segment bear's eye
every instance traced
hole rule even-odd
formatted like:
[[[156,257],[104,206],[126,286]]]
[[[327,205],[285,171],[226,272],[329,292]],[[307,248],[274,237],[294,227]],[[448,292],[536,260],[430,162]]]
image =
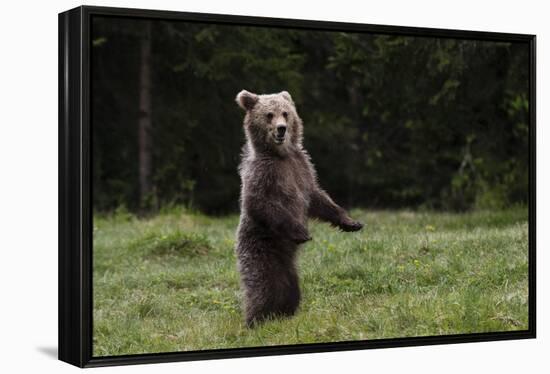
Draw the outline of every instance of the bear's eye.
[[[273,115],[274,117],[273,112],[272,114],[271,112],[267,114],[267,118],[270,120],[273,119]]]
[[[287,111],[283,112],[283,115],[285,119],[288,117],[288,113],[286,112]]]

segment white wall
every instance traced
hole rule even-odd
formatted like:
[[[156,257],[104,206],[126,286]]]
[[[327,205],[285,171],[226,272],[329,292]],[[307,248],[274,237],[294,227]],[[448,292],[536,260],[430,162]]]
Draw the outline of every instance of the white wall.
[[[77,1],[35,2],[11,0],[2,2],[0,29],[0,92],[2,96],[0,130],[0,267],[0,371],[7,373],[31,370],[60,373],[77,370],[52,358],[57,346],[57,13],[79,5]],[[546,230],[549,214],[549,171],[546,163],[550,161],[547,130],[544,125],[549,119],[548,97],[550,74],[544,69],[550,67],[550,22],[544,1],[495,1],[465,0],[449,2],[435,0],[320,1],[261,0],[123,1],[97,1],[90,5],[99,5],[322,20],[537,34],[538,54],[538,140],[538,316],[539,336],[538,340],[498,342],[286,356],[280,357],[238,359],[125,367],[102,369],[102,373],[119,372],[199,372],[203,373],[284,372],[379,372],[436,373],[494,372],[499,373],[540,372],[550,369],[549,351],[548,294],[549,276],[541,271],[548,260],[546,248],[550,242],[550,230]]]

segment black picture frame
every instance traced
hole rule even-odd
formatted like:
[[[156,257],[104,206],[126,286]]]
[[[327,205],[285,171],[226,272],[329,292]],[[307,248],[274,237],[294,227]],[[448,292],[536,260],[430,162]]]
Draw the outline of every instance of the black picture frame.
[[[59,360],[81,367],[86,367],[259,356],[425,345],[536,338],[536,245],[535,241],[536,219],[535,133],[536,127],[535,48],[536,36],[532,35],[377,25],[211,14],[86,6],[82,6],[59,14],[59,275]],[[92,353],[92,261],[91,160],[91,122],[90,35],[91,19],[94,15],[155,19],[197,21],[230,25],[248,25],[304,29],[350,31],[415,36],[430,36],[446,38],[523,42],[528,44],[530,53],[529,70],[530,131],[529,136],[529,301],[529,329],[522,331],[483,333],[324,343],[180,352],[94,357]]]

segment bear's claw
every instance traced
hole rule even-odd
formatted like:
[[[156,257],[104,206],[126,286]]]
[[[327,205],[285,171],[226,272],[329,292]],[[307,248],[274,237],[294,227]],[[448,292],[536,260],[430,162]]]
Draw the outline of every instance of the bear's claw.
[[[363,228],[363,224],[360,222],[356,221],[352,221],[352,222],[342,224],[340,227],[344,232],[353,232],[361,230]]]

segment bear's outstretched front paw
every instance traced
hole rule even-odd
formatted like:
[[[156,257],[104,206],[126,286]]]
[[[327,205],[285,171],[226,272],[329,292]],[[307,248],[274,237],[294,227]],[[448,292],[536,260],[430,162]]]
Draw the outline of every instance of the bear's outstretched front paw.
[[[363,228],[363,224],[361,222],[355,221],[353,221],[349,220],[351,221],[346,221],[341,224],[339,226],[342,231],[347,232],[353,232],[361,230]]]
[[[292,240],[297,244],[301,244],[310,240],[312,240],[312,238],[309,234],[309,233],[306,228],[300,227],[296,230],[296,233],[292,236]]]
[[[303,237],[299,238],[296,238],[294,239],[295,243],[300,244],[304,243],[308,241],[312,240],[312,237],[308,235],[308,236]]]

